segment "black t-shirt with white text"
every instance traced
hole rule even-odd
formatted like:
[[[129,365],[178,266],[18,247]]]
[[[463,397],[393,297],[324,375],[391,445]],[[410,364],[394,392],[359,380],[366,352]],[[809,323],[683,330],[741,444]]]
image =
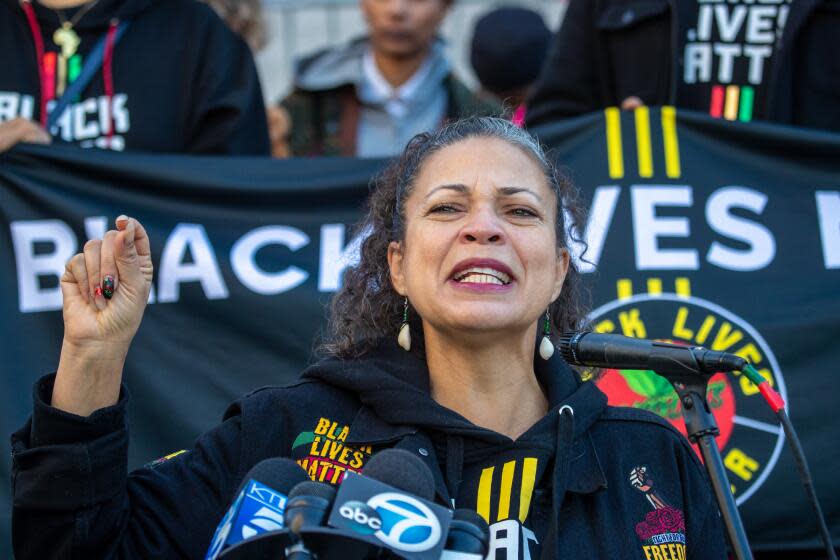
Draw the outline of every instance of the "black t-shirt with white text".
[[[698,16],[694,26],[690,27],[684,37],[683,68],[678,95],[680,106],[705,112],[714,117],[747,122],[762,117],[761,108],[767,93],[767,83],[778,39],[782,34],[789,10],[790,0],[698,0]]]

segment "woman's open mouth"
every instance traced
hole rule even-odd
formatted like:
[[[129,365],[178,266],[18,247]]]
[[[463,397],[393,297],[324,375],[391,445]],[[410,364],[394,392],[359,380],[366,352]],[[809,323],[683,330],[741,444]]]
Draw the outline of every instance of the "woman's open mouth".
[[[508,266],[501,262],[493,259],[469,259],[458,264],[451,275],[450,280],[455,286],[472,291],[488,291],[492,292],[505,291],[511,289],[515,279],[512,272]]]
[[[459,283],[485,284],[506,285],[510,283],[510,276],[502,272],[492,268],[480,267],[472,267],[458,273],[454,276],[454,280]]]

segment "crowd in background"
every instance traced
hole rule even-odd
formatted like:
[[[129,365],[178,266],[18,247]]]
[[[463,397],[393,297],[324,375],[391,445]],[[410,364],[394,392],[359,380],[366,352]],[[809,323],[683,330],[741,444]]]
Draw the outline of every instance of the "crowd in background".
[[[295,60],[291,91],[281,99],[264,101],[253,56],[267,41],[260,0],[206,0],[210,7],[190,0],[0,0],[0,44],[8,43],[0,81],[0,151],[20,142],[62,142],[109,149],[178,153],[382,157],[398,154],[413,135],[468,115],[504,115],[522,126],[542,125],[614,105],[628,110],[643,105],[674,105],[734,121],[765,120],[840,132],[840,58],[833,55],[832,34],[840,25],[837,0],[790,1],[784,0],[714,2],[705,0],[568,0],[568,9],[558,32],[553,35],[539,14],[523,7],[501,6],[487,11],[471,30],[470,61],[480,87],[473,91],[454,73],[439,31],[455,0],[358,0],[368,32],[344,45],[315,52]]]

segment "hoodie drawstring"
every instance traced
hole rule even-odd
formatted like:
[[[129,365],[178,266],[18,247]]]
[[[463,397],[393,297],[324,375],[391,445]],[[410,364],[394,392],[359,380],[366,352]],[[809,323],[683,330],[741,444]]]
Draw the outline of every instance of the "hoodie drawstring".
[[[40,103],[39,121],[42,127],[46,128],[48,123],[47,104],[52,97],[52,92],[47,91],[46,69],[44,60],[45,50],[42,31],[30,0],[19,0],[25,14],[33,40],[35,46],[39,79]],[[107,130],[103,131],[109,148],[114,131],[113,104],[114,91],[113,76],[113,55],[119,23],[118,19],[111,19],[107,33],[103,61],[103,76],[104,88],[108,111],[108,123]]]
[[[456,435],[447,435],[446,462],[446,468],[445,479],[448,491],[453,507],[458,496],[459,489],[462,479],[464,447],[463,437]]]
[[[22,8],[25,13],[35,46],[39,79],[40,103],[40,110],[39,121],[42,127],[46,127],[47,123],[47,108],[48,94],[45,90],[46,81],[45,70],[43,62],[45,50],[42,34],[35,12],[31,5],[30,0],[21,0],[21,4]]]
[[[116,19],[112,19],[107,32],[103,60],[103,70],[104,90],[107,102],[108,119],[107,121],[108,125],[105,133],[107,140],[107,145],[110,149],[114,130],[113,103],[114,92],[113,79],[113,55],[119,21]]]
[[[546,560],[558,558],[557,544],[558,538],[560,510],[565,497],[568,481],[568,476],[571,459],[575,423],[574,416],[574,409],[568,405],[562,405],[558,412],[558,423],[554,467],[552,481],[552,510],[550,524],[545,538],[541,556],[541,560]]]

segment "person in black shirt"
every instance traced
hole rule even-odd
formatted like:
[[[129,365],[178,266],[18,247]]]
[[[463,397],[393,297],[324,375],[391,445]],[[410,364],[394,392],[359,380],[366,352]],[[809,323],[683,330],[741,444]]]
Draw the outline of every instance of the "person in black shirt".
[[[668,105],[704,112],[713,117],[742,122],[763,120],[840,132],[840,59],[836,55],[836,33],[840,26],[840,11],[836,0],[816,0],[807,2],[732,0],[725,2],[690,0],[571,0],[530,104],[526,123],[533,126],[611,106],[631,109],[641,105]]]
[[[191,0],[0,0],[0,128],[0,150],[21,141],[58,142],[116,150],[203,154],[270,154],[267,125],[258,75],[248,45],[228,29],[208,5]],[[75,83],[85,86],[69,98]]]

